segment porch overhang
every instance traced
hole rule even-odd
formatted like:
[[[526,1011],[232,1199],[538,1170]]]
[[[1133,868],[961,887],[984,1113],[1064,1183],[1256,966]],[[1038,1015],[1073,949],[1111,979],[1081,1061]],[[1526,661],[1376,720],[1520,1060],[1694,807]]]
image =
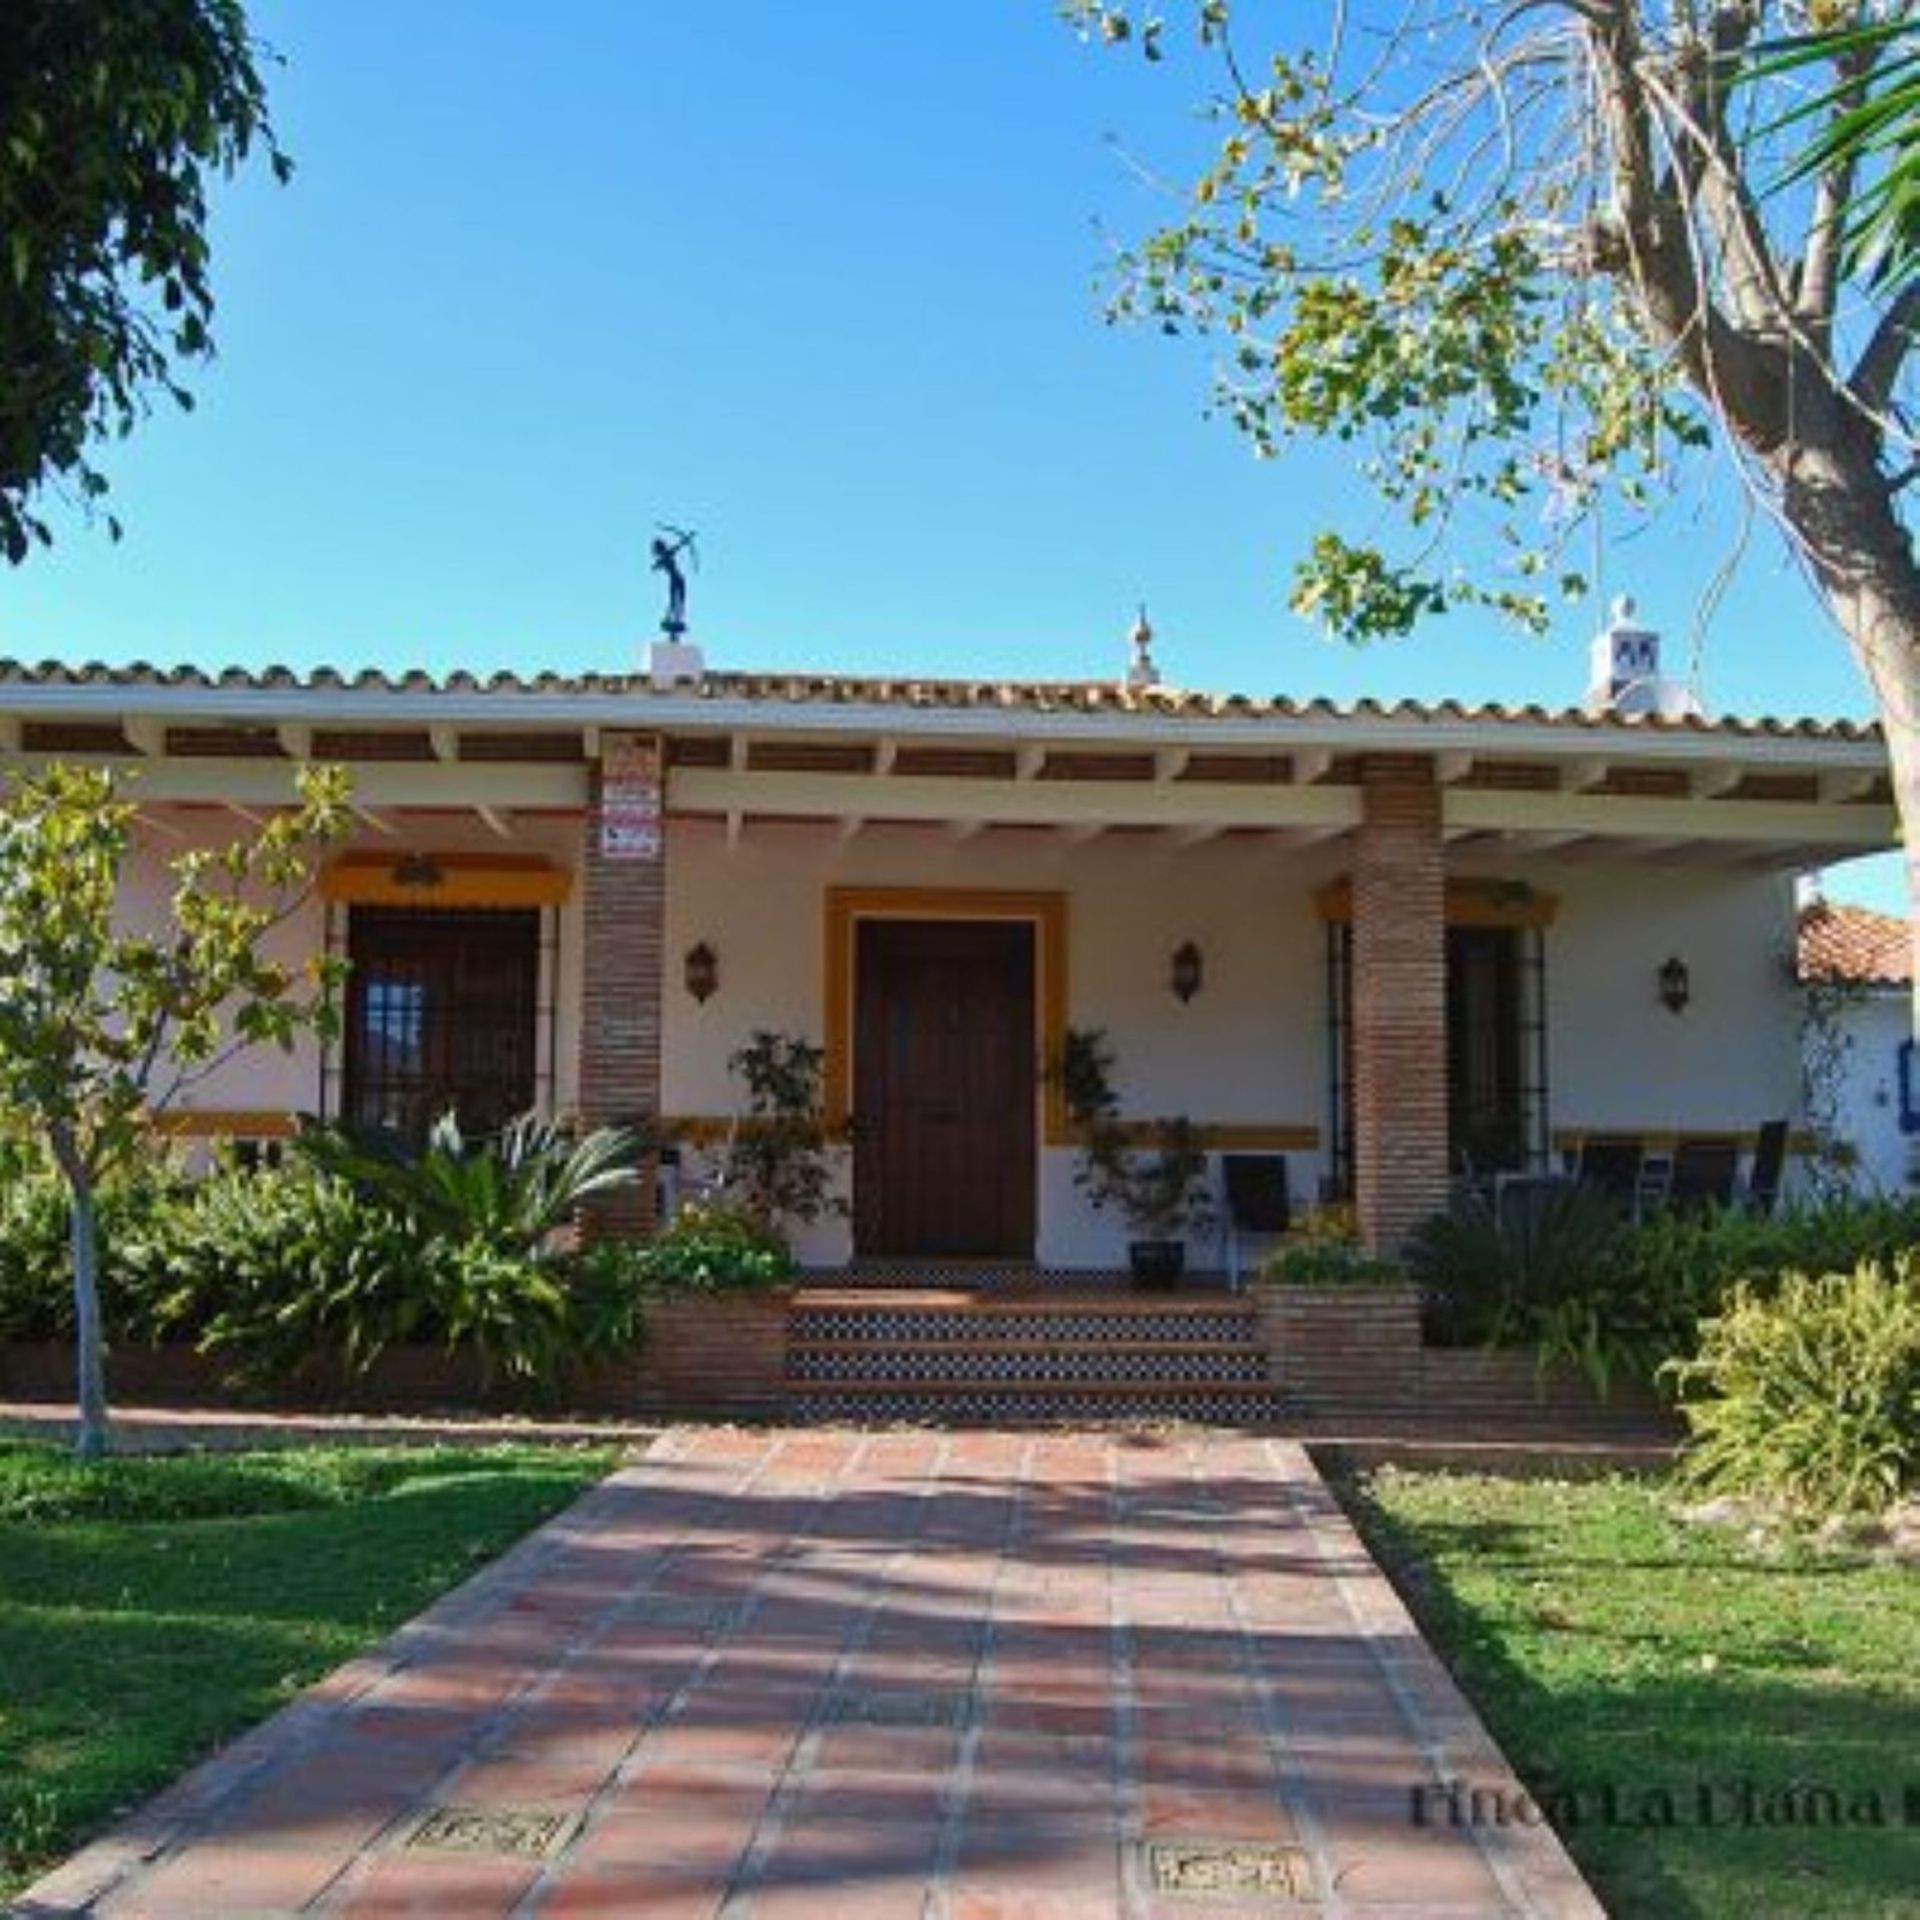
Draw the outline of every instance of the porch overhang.
[[[1531,858],[1792,870],[1846,859],[1898,843],[1880,736],[1850,723],[1715,722],[1443,705],[1254,701],[1088,683],[1054,686],[715,675],[699,685],[660,689],[637,677],[449,679],[180,673],[0,666],[0,754],[8,767],[95,757],[140,767],[139,798],[148,807],[272,808],[292,798],[292,767],[304,758],[341,760],[354,769],[355,803],[375,830],[393,833],[391,817],[463,813],[506,842],[519,816],[584,814],[591,770],[608,732],[637,730],[666,740],[668,816],[722,822],[731,839],[776,823],[825,822],[844,839],[883,827],[943,832],[958,841],[1018,831],[1085,843],[1108,834],[1148,835],[1177,851],[1229,834],[1262,836],[1281,850],[1349,839],[1360,821],[1360,764],[1374,755],[1418,756],[1440,788],[1448,866],[1465,872]]]

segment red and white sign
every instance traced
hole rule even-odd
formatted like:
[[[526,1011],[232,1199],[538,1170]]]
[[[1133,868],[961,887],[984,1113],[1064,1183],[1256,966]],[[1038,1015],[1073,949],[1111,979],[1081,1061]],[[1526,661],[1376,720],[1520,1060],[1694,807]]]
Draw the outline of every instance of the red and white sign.
[[[603,737],[600,840],[602,858],[612,861],[655,861],[662,856],[662,790],[659,746],[653,739],[633,734],[613,734]]]

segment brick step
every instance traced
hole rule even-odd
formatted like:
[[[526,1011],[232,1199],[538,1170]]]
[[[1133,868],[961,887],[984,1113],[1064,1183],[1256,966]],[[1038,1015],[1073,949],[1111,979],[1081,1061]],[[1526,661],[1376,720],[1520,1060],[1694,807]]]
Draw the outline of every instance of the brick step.
[[[1284,1417],[1280,1395],[1267,1383],[1202,1382],[1182,1384],[1051,1381],[986,1384],[967,1382],[849,1382],[790,1384],[788,1417],[803,1423],[906,1421],[945,1425],[987,1423],[999,1425],[1118,1424],[1172,1420],[1242,1425],[1269,1425]]]

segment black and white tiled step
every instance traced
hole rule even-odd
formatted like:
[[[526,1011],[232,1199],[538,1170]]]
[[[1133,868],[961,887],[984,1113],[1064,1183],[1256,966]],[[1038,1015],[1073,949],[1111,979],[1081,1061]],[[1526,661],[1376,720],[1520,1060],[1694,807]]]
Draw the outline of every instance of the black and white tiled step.
[[[803,1289],[795,1298],[789,1324],[793,1343],[900,1340],[914,1343],[1029,1339],[1040,1342],[1244,1342],[1252,1336],[1251,1308],[1212,1301],[1191,1306],[1116,1307],[1110,1302],[1015,1303],[998,1299],[971,1305],[955,1302],[953,1295],[937,1295],[921,1303],[904,1294],[869,1303],[839,1293],[821,1294]]]
[[[797,1295],[790,1315],[787,1371],[790,1409],[796,1418],[822,1421],[891,1419],[1002,1423],[1173,1419],[1248,1424],[1277,1418],[1279,1406],[1248,1303],[1216,1294],[1170,1299],[1120,1295],[965,1295],[931,1289],[862,1298],[843,1289],[813,1289]]]
[[[1265,1355],[1251,1346],[1192,1343],[1113,1344],[1062,1349],[1051,1345],[949,1342],[908,1347],[888,1344],[843,1343],[789,1351],[789,1379],[808,1381],[1041,1381],[1131,1383],[1260,1382],[1266,1375]]]

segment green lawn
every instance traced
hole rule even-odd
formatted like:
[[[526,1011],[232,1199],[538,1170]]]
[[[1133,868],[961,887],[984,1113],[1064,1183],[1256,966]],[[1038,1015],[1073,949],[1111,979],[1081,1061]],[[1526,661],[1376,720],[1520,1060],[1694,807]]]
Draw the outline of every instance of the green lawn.
[[[1556,1785],[1581,1817],[1556,1823],[1610,1911],[1637,1920],[1668,1916],[1761,1920],[1920,1914],[1920,1574],[1801,1553],[1757,1554],[1736,1537],[1676,1523],[1658,1484],[1616,1481],[1576,1485],[1389,1471],[1341,1485],[1351,1511],[1527,1784],[1546,1800]],[[1828,1822],[1823,1789],[1833,1789],[1843,1821]],[[1600,1797],[1610,1782],[1618,1795],[1611,1814]],[[1699,1793],[1715,1789],[1706,1825]],[[1758,1825],[1744,1824],[1747,1790]],[[1888,1823],[1865,1824],[1876,1803]]]
[[[16,1888],[86,1835],[462,1579],[606,1471],[606,1450],[314,1450],[110,1461],[86,1470],[38,1443],[0,1441],[0,1897]]]

